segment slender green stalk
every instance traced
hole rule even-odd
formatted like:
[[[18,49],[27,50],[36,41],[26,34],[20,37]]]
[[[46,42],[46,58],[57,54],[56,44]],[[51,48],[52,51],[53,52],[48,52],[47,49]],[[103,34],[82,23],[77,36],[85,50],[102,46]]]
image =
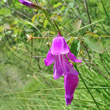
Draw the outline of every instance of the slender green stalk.
[[[79,73],[79,75],[83,83],[90,95],[96,105],[98,109],[99,110],[100,110],[100,109],[96,101],[88,87],[83,78],[81,74]],[[76,70],[79,72],[79,69],[78,71],[76,64],[75,66]]]
[[[104,31],[104,33],[105,31],[108,36],[109,34],[104,25],[102,24],[104,23],[100,23],[101,26]],[[94,13],[96,18],[98,19],[96,20],[99,20],[98,16],[97,11],[95,11],[97,8],[95,8],[94,11],[96,13]]]
[[[84,0],[84,6],[88,17],[89,23],[89,24],[93,23],[91,21],[90,14],[88,8],[87,0]],[[91,29],[92,33],[93,32],[93,28],[92,25],[90,25]]]
[[[58,32],[56,28],[56,27],[52,21],[51,22],[50,16],[47,10],[43,10],[43,11],[45,14],[47,19],[51,25],[54,29],[55,32]]]
[[[100,0],[103,7],[105,13],[108,18],[109,18],[109,16],[106,9],[104,5],[103,0]]]
[[[99,54],[100,60],[104,68],[104,71],[105,69],[108,74],[109,76],[110,74],[110,73],[106,67],[106,65],[103,58],[101,54]]]

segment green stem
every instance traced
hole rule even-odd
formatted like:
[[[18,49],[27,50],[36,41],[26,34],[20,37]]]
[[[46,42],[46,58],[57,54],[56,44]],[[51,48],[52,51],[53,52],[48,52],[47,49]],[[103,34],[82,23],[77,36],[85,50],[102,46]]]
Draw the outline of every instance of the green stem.
[[[84,6],[88,17],[89,23],[90,24],[92,23],[90,16],[89,10],[88,9],[88,5],[87,0],[84,0]],[[92,25],[90,25],[91,28],[92,33],[94,31]]]
[[[42,10],[45,14],[47,19],[51,25],[54,29],[55,32],[58,32],[55,25],[54,24],[51,20],[50,17],[49,12],[44,8],[37,3],[37,0],[36,3],[32,2],[31,3],[31,7],[29,8],[37,9],[38,10]],[[26,4],[26,6],[27,6],[27,5]],[[29,7],[29,6],[28,5],[28,7]]]
[[[50,16],[47,10],[44,9],[43,11],[45,14],[47,19],[51,25],[54,29],[55,32],[58,32],[56,28],[56,27],[52,21],[51,22]]]
[[[54,24],[50,18],[50,15],[48,11],[46,9],[42,8],[41,10],[45,13],[47,19],[51,25],[54,29],[55,33],[56,32],[60,31],[56,29],[58,28],[55,24],[55,22]]]
[[[88,87],[83,78],[81,74],[79,73],[79,75],[83,83],[90,95],[96,105],[98,109],[99,110],[100,110],[100,109],[96,101]],[[75,66],[76,70],[79,72],[79,69],[78,71],[76,64]]]
[[[107,17],[109,18],[109,16],[106,9],[102,0],[100,0],[104,10]]]

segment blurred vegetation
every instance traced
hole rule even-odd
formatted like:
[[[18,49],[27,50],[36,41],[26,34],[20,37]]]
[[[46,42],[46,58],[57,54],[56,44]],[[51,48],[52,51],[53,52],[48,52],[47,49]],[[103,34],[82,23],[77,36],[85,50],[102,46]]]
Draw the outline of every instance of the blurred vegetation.
[[[76,56],[84,62],[76,65],[80,74],[80,80],[79,85],[75,92],[74,97],[72,104],[67,107],[66,106],[64,98],[64,90],[63,77],[57,80],[53,79],[53,66],[45,67],[44,62],[43,61],[50,47],[52,39],[57,35],[56,31],[54,29],[48,21],[44,12],[40,10],[34,10],[20,4],[18,0],[1,0],[0,3],[0,110],[63,110],[110,110],[110,53],[110,18],[110,1],[108,0],[51,0],[30,0],[36,2],[47,10],[52,21],[57,24],[62,34],[65,38],[72,51]],[[33,39],[29,39],[32,37],[37,37]]]

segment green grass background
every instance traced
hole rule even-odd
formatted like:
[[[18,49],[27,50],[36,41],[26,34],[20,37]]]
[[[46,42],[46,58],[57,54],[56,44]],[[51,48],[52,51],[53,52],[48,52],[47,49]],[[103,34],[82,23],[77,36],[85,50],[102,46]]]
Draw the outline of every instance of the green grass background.
[[[48,45],[57,34],[46,19],[45,14],[40,10],[34,10],[24,6],[15,0],[6,0],[8,1],[2,0],[0,2],[0,110],[110,110],[110,48],[110,42],[109,38],[110,32],[110,1],[106,0],[87,0],[87,4],[88,12],[84,7],[85,0],[38,0],[39,4],[45,7],[49,12],[51,19],[54,19],[61,31],[66,40],[72,37],[79,37],[83,38],[87,32],[92,32],[93,37],[101,42],[103,46],[103,53],[101,53],[94,51],[94,48],[88,46],[88,45],[85,41],[86,49],[84,45],[80,44],[80,50],[77,57],[83,61],[81,64],[77,64],[77,68],[80,74],[79,78],[80,80],[78,87],[75,92],[74,99],[71,104],[67,107],[65,103],[64,94],[65,94],[64,87],[64,78],[62,77],[57,80],[53,80],[53,66],[45,67],[43,60],[47,53],[51,45]],[[50,38],[38,39],[33,39],[33,47],[32,45],[32,41],[27,41],[26,34],[32,35],[35,37],[48,37]],[[79,31],[76,31],[76,28],[78,28],[78,24],[77,20],[82,20],[82,24]],[[93,25],[89,25],[90,23],[90,19]],[[90,18],[88,18],[88,13],[89,15]],[[98,40],[96,37],[97,34]],[[71,42],[69,45],[71,46]],[[102,37],[107,36],[109,37]]]

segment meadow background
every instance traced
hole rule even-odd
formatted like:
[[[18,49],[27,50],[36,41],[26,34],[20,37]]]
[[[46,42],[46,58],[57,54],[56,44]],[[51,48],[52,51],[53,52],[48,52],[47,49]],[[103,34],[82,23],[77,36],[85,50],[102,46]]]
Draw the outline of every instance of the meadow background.
[[[53,66],[45,67],[44,63],[44,59],[51,45],[51,41],[57,34],[56,30],[55,30],[47,19],[45,13],[41,10],[36,10],[32,9],[20,4],[18,0],[0,0],[0,110],[110,110],[110,37],[110,0],[30,0],[37,3],[47,9],[50,18],[52,22],[58,26],[62,34],[65,38],[72,51],[77,57],[83,61],[81,64],[74,64],[77,68],[80,74],[80,80],[79,85],[75,92],[73,102],[67,107],[65,103],[64,94],[65,94],[64,87],[64,81],[63,77],[57,80],[53,80]],[[31,37],[30,36],[37,37],[31,40],[27,37]]]

